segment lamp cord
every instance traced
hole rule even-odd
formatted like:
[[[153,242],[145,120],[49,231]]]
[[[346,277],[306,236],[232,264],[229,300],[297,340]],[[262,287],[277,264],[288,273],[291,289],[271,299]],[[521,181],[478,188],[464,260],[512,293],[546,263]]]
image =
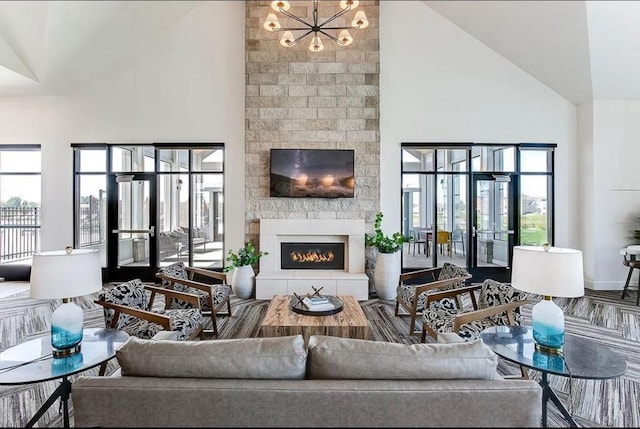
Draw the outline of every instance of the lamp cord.
[[[53,356],[54,355],[51,354],[43,356],[30,360],[31,361],[21,362],[21,363],[6,367],[0,369],[0,374],[2,374],[23,366],[36,362],[49,359],[53,357]]]

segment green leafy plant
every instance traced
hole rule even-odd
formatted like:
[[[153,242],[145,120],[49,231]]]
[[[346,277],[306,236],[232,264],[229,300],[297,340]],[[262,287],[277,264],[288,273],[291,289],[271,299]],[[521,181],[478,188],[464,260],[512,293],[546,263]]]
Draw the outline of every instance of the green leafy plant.
[[[409,237],[403,235],[399,232],[395,232],[390,236],[384,234],[381,229],[381,225],[383,216],[382,212],[378,212],[376,216],[374,227],[375,234],[365,234],[365,243],[367,246],[374,247],[381,253],[394,253],[402,249],[403,243],[409,241]]]
[[[250,241],[244,244],[246,245],[235,252],[229,249],[226,259],[231,264],[223,269],[225,273],[239,267],[247,265],[255,265],[262,256],[268,255],[268,252],[257,251],[253,243]]]

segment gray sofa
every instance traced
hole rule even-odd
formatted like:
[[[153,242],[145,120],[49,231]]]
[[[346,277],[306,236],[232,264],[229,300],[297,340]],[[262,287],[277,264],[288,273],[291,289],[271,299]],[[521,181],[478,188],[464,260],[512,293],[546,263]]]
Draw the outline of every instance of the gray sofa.
[[[313,335],[306,347],[302,335],[286,337],[184,342],[130,339],[116,352],[120,370],[111,377],[79,377],[72,386],[75,427],[227,427],[231,426],[314,427],[536,427],[541,423],[541,388],[534,380],[504,380],[496,373],[497,357],[482,341],[408,345]]]

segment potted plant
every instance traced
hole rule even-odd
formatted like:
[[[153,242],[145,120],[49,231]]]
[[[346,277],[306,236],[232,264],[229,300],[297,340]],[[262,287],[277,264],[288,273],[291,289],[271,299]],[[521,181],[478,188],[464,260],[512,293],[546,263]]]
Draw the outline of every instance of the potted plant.
[[[255,278],[255,273],[253,267],[259,260],[263,256],[268,255],[268,252],[258,251],[250,240],[241,248],[236,252],[229,250],[226,260],[230,263],[224,270],[226,273],[234,269],[231,281],[231,285],[234,292],[238,297],[243,299],[250,298],[253,294]]]
[[[404,243],[410,239],[399,232],[396,232],[391,235],[386,235],[382,232],[381,225],[383,216],[382,212],[378,212],[374,224],[374,234],[365,234],[365,245],[378,249],[378,254],[374,271],[374,285],[379,298],[387,300],[392,300],[396,298],[396,292],[400,271],[400,261],[398,257],[398,253],[402,248]]]

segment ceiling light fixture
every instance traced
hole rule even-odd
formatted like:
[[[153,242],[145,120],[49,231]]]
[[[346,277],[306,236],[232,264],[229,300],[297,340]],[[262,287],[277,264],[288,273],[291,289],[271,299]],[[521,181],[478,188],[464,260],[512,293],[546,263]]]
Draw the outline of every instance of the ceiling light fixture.
[[[312,33],[313,35],[309,48],[312,52],[318,52],[323,50],[324,46],[320,37],[320,33],[342,46],[347,46],[353,42],[353,38],[349,32],[349,29],[363,29],[367,27],[369,23],[364,11],[360,10],[355,14],[350,26],[326,26],[336,19],[357,8],[359,1],[355,0],[344,0],[339,2],[342,10],[319,24],[318,15],[318,0],[313,0],[313,21],[310,23],[301,18],[296,16],[289,12],[290,4],[288,1],[272,1],[271,8],[275,11],[298,22],[302,26],[294,27],[282,27],[275,13],[269,13],[263,25],[265,29],[271,32],[283,32],[280,40],[280,44],[286,47],[291,47],[297,44],[301,40]],[[327,32],[326,30],[341,30],[337,37]],[[295,38],[293,31],[304,31],[304,33]]]

